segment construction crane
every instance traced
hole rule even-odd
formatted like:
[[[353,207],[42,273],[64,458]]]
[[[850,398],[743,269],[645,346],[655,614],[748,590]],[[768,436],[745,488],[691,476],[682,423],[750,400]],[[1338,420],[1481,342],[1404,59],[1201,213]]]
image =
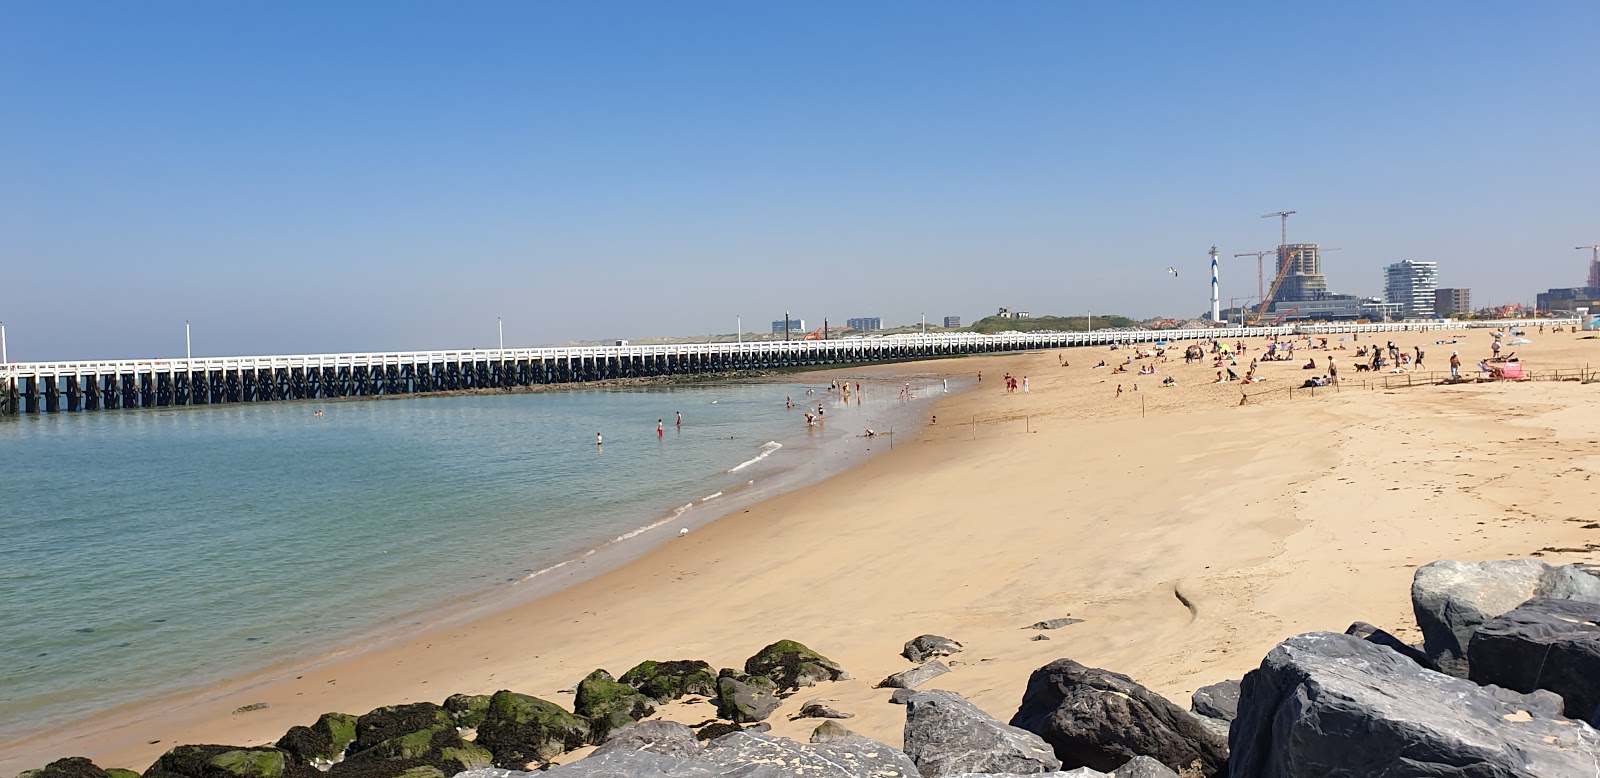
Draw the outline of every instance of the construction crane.
[[[1271,287],[1260,299],[1257,310],[1253,318],[1248,322],[1248,326],[1254,326],[1260,323],[1268,308],[1275,298],[1293,263],[1288,260],[1288,252],[1286,246],[1280,247],[1280,255],[1278,271]],[[1319,254],[1326,251],[1336,251],[1341,249],[1336,247],[1322,248],[1317,249]]]
[[[1585,246],[1577,246],[1574,250],[1591,250],[1593,254],[1589,269],[1587,286],[1592,287],[1600,287],[1600,245],[1589,245]]]
[[[1265,291],[1264,286],[1263,256],[1271,254],[1276,254],[1278,250],[1268,250],[1266,251],[1238,253],[1233,255],[1235,258],[1247,256],[1254,256],[1257,258],[1258,284],[1258,299],[1263,299]]]
[[[1287,245],[1286,236],[1286,224],[1288,216],[1296,214],[1296,211],[1280,211],[1262,215],[1262,218],[1270,218],[1277,217],[1281,219],[1281,234],[1280,245]]]

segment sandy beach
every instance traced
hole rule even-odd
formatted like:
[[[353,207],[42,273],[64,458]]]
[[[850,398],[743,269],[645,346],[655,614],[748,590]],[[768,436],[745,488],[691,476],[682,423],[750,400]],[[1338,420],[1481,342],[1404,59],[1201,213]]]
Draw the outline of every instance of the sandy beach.
[[[1215,384],[1212,362],[1184,366],[1180,349],[1150,377],[1090,366],[1121,361],[1131,352],[1097,348],[935,361],[893,368],[929,376],[984,374],[977,390],[916,400],[936,422],[857,468],[720,519],[622,567],[549,596],[450,625],[406,627],[400,640],[246,677],[192,695],[131,706],[28,740],[0,745],[0,776],[65,756],[84,754],[101,765],[143,769],[171,746],[186,743],[264,744],[328,711],[360,713],[381,705],[511,689],[571,706],[570,687],[596,667],[619,674],[643,660],[700,659],[731,668],[774,639],[794,638],[841,663],[855,678],[800,691],[770,719],[776,733],[805,739],[815,720],[787,721],[806,701],[823,698],[856,715],[849,728],[898,745],[904,713],[875,682],[911,665],[899,655],[903,642],[927,632],[965,643],[952,671],[926,686],[954,690],[1003,720],[1014,713],[1029,672],[1059,656],[1122,672],[1185,706],[1193,688],[1248,672],[1274,644],[1301,631],[1342,629],[1360,619],[1415,641],[1408,587],[1414,567],[1442,557],[1471,560],[1541,555],[1550,562],[1594,560],[1600,532],[1586,513],[1600,489],[1600,415],[1591,410],[1595,387],[1573,381],[1404,386],[1408,375],[1354,373],[1355,346],[1392,339],[1405,348],[1422,345],[1430,368],[1442,372],[1453,349],[1461,351],[1465,375],[1489,352],[1490,332],[1479,329],[1363,336],[1344,351],[1299,352],[1295,361],[1262,364],[1260,385]],[[1578,333],[1532,333],[1516,351],[1535,372],[1600,365],[1600,342]],[[1342,387],[1287,392],[1314,372],[1299,369],[1309,355],[1322,365],[1330,352],[1340,361]],[[657,715],[693,725],[715,716],[710,703],[668,704]],[[1083,622],[1043,633],[1027,625],[1066,615]],[[1028,392],[1007,393],[1000,379],[1006,373],[1028,376]],[[1235,370],[1241,375],[1263,344],[1255,339]]]

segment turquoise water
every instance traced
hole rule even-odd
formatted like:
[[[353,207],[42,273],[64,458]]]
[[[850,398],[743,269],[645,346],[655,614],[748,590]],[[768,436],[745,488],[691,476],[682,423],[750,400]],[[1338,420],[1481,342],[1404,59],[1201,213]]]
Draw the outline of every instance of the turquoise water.
[[[315,654],[490,590],[514,591],[546,570],[589,551],[658,542],[725,509],[847,466],[883,443],[858,437],[865,427],[911,426],[911,404],[898,401],[898,385],[884,380],[848,408],[819,384],[747,384],[631,390],[584,390],[531,394],[88,413],[16,418],[0,421],[0,735],[7,737],[119,704],[239,675],[291,657]],[[821,427],[807,428],[799,407],[823,402],[829,410]],[[616,540],[651,525],[662,525],[630,539]]]

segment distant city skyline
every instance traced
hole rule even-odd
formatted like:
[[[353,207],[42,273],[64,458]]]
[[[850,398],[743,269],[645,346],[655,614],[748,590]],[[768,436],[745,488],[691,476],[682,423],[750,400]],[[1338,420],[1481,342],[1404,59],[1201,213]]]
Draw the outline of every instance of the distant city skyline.
[[[0,42],[0,311],[12,361],[182,355],[184,320],[193,322],[195,355],[494,347],[502,319],[506,346],[731,332],[739,315],[750,333],[782,310],[804,310],[811,327],[872,313],[886,328],[955,315],[970,323],[1004,305],[1038,314],[1196,317],[1210,307],[1210,246],[1219,247],[1223,307],[1255,297],[1255,259],[1231,254],[1276,248],[1280,224],[1260,214],[1289,209],[1288,241],[1342,249],[1320,259],[1331,291],[1382,297],[1385,268],[1404,260],[1438,262],[1438,286],[1471,289],[1474,306],[1530,301],[1544,289],[1585,286],[1591,253],[1572,248],[1600,243],[1600,111],[1593,41],[1600,4],[1412,3],[1380,7],[886,3],[863,5],[422,4],[364,2],[259,6],[177,3],[13,4]],[[1272,58],[1271,43],[1293,36],[1294,57]]]

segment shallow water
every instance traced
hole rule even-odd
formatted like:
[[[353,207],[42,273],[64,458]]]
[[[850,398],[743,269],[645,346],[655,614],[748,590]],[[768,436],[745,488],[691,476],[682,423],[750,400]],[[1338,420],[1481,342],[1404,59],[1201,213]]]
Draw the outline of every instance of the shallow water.
[[[820,384],[778,383],[421,398],[325,404],[291,403],[72,414],[6,419],[0,426],[0,690],[0,737],[16,735],[113,705],[239,675],[291,657],[319,653],[459,598],[517,584],[609,541],[649,544],[734,503],[819,478],[864,456],[869,443],[858,436],[865,427],[914,426],[895,382],[867,385],[859,403],[847,406]],[[827,405],[826,424],[807,429],[800,405]],[[674,410],[685,414],[682,430],[674,426]]]

